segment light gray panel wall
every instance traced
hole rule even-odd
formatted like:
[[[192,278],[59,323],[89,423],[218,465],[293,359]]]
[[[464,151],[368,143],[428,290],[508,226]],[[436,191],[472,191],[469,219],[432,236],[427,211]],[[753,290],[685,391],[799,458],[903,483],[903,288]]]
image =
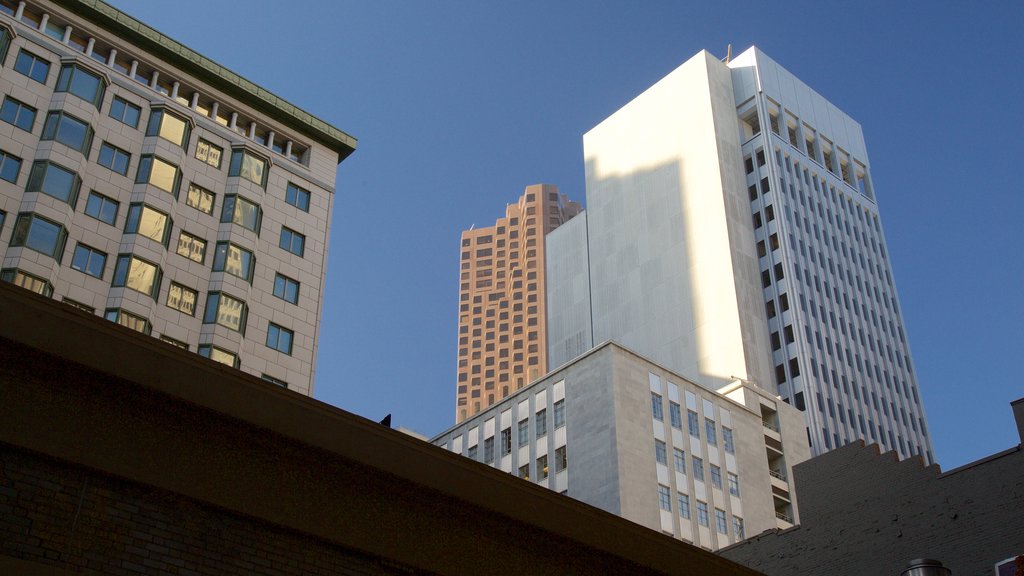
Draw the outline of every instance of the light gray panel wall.
[[[590,280],[587,232],[587,212],[582,212],[547,235],[545,239],[546,247],[547,330],[549,367],[556,369],[594,347],[591,317]]]

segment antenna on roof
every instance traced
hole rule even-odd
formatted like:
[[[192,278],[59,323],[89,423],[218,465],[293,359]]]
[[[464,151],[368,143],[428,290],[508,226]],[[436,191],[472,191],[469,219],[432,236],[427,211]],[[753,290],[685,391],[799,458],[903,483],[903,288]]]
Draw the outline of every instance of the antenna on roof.
[[[731,58],[731,43],[727,45],[727,53],[725,58],[724,59],[724,63],[727,64],[730,62]]]

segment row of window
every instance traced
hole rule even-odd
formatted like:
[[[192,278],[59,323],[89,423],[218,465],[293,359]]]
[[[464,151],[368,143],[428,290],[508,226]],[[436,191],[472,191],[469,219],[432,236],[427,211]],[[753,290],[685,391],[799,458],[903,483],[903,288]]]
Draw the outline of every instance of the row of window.
[[[717,424],[713,419],[705,417],[704,421],[705,437],[708,444],[712,446],[718,446]],[[663,399],[661,395],[655,392],[651,392],[652,417],[658,421],[664,421]],[[669,400],[669,408],[671,427],[682,430],[682,414],[680,404]],[[691,436],[699,439],[701,435],[699,416],[695,411],[687,410],[688,431]],[[725,453],[734,454],[735,448],[733,432],[729,427],[721,426]]]
[[[677,506],[680,517],[687,520],[691,519],[691,511],[690,498],[687,494],[677,493]],[[671,489],[667,486],[659,485],[658,490],[659,506],[663,511],[672,512]],[[697,519],[699,526],[709,527],[710,521],[708,503],[698,500],[696,501]],[[715,508],[716,529],[720,534],[728,535],[727,513],[723,510]],[[745,539],[743,523],[743,519],[737,516],[733,516],[733,533],[735,541]]]

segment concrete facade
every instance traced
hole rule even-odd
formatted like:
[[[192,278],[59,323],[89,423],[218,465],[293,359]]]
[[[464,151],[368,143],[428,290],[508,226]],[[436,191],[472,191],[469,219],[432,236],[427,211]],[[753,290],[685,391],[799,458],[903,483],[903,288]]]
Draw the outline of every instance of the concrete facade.
[[[796,466],[793,472],[801,506],[800,525],[792,529],[770,532],[720,551],[721,555],[771,575],[810,574],[828,573],[839,576],[871,574],[899,574],[912,558],[933,558],[939,560],[957,576],[993,576],[995,564],[1018,557],[1024,567],[1024,532],[1021,528],[1021,512],[1024,508],[1024,454],[1020,445],[942,474],[937,465],[923,466],[919,457],[899,461],[894,452],[880,454],[877,445],[865,446],[859,442],[832,451]],[[1013,412],[1019,423],[1024,415],[1024,398],[1013,402]],[[1024,443],[1024,426],[1017,426]],[[1009,568],[999,575],[1016,573]]]
[[[456,407],[456,421],[461,421],[541,376],[548,371],[546,276],[545,235],[580,212],[580,204],[571,201],[553,185],[539,184],[527,187],[517,203],[508,205],[504,217],[497,220],[493,226],[466,230],[461,235],[460,266],[459,331]]]
[[[0,1],[0,97],[4,98],[0,137],[4,176],[0,183],[0,278],[306,394],[312,394],[337,164],[354,150],[356,140],[106,4],[95,0],[14,2]]]
[[[726,64],[702,51],[584,135],[587,187],[585,233],[554,233],[549,241],[549,263],[586,259],[587,266],[548,266],[549,300],[590,305],[590,316],[564,315],[549,327],[549,353],[555,364],[568,361],[589,345],[611,339],[714,391],[738,379],[751,382],[805,412],[812,452],[818,454],[860,438],[878,442],[905,457],[919,455],[932,462],[931,446],[887,257],[861,126],[753,47]]]
[[[614,343],[606,342],[431,440],[449,450],[687,542],[714,550],[762,531],[792,525],[797,507],[788,479],[791,466],[810,457],[800,412],[757,388],[735,382],[720,394],[706,389]]]

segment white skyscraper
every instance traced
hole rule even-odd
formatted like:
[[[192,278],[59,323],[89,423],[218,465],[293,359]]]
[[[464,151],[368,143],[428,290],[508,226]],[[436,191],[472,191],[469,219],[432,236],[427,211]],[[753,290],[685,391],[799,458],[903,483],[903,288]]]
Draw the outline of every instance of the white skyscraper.
[[[615,341],[715,391],[742,379],[775,393],[804,412],[814,455],[861,438],[904,456],[921,455],[929,465],[934,459],[885,246],[863,135],[857,123],[757,49],[751,48],[726,64],[702,51],[586,134],[584,138],[588,210],[548,235],[549,360],[553,369],[606,340]]]

